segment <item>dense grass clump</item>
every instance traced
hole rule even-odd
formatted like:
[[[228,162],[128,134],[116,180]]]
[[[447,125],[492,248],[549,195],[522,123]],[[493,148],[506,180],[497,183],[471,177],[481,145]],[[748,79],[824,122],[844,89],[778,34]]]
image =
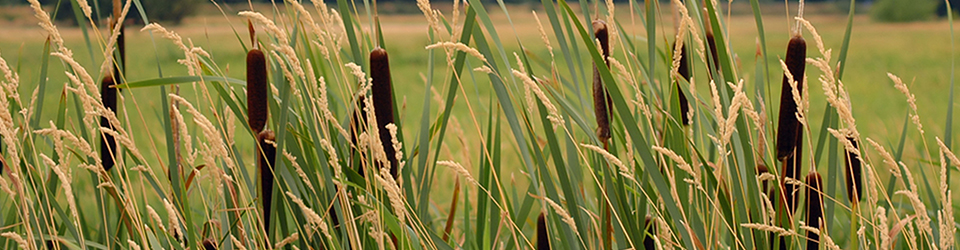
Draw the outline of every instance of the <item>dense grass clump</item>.
[[[0,140],[4,166],[0,186],[0,242],[3,248],[121,249],[801,249],[949,249],[957,247],[951,176],[959,161],[952,149],[952,109],[946,114],[947,126],[923,126],[916,98],[897,74],[887,73],[890,82],[873,86],[903,92],[906,100],[889,100],[910,108],[899,138],[873,138],[861,133],[851,105],[859,93],[851,93],[842,80],[862,75],[843,75],[850,36],[835,53],[817,30],[798,7],[782,18],[791,26],[768,36],[763,23],[759,5],[752,5],[758,38],[731,35],[728,11],[710,1],[581,2],[545,1],[532,14],[531,28],[522,28],[509,5],[468,0],[435,9],[428,0],[417,2],[425,20],[410,30],[423,34],[407,37],[386,31],[375,1],[337,1],[336,6],[288,0],[274,4],[223,7],[224,22],[249,29],[249,40],[234,30],[236,63],[179,36],[176,29],[150,23],[141,28],[142,36],[169,47],[185,73],[158,72],[154,79],[127,81],[127,71],[142,72],[144,58],[122,59],[145,46],[125,47],[123,29],[99,27],[89,1],[71,1],[93,40],[84,48],[72,48],[36,0],[29,1],[44,33],[49,37],[35,93],[60,88],[59,98],[22,92],[28,85],[7,62],[10,53],[0,55]],[[129,11],[144,7],[131,0],[113,12],[121,24]],[[756,46],[756,58],[735,54],[739,45]],[[765,54],[783,49],[767,41],[787,41],[786,54]],[[46,81],[48,73],[66,76],[66,83]],[[845,33],[855,37],[852,12]],[[428,66],[410,71],[412,61],[422,61]],[[519,37],[526,32],[537,34],[536,42]],[[65,69],[47,71],[58,61]],[[42,108],[46,97],[56,108]]]

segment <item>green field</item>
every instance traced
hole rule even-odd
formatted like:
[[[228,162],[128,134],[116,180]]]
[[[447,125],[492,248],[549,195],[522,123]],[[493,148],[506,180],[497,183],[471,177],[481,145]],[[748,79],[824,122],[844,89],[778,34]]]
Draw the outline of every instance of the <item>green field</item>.
[[[957,136],[942,138],[945,130],[959,131],[960,125],[954,122],[951,129],[946,127],[949,107],[960,108],[960,102],[949,103],[955,73],[960,70],[955,61],[960,58],[960,37],[951,39],[951,35],[960,35],[960,25],[943,20],[909,23],[878,23],[865,14],[854,16],[842,81],[848,93],[862,141],[869,137],[889,150],[896,149],[911,111],[905,96],[895,88],[887,73],[892,73],[902,78],[915,96],[920,120],[926,133],[922,139],[910,123],[903,161],[908,169],[927,169],[913,175],[928,178],[938,176],[939,163],[934,136],[953,144],[960,143]],[[494,130],[488,126],[492,112],[500,119],[506,119],[489,79],[485,74],[472,70],[484,64],[476,58],[468,57],[462,76],[454,77],[442,50],[433,50],[432,56],[425,47],[437,40],[447,41],[454,40],[448,32],[431,38],[424,15],[416,13],[378,16],[386,50],[390,53],[394,93],[407,158],[422,153],[412,148],[426,125],[420,121],[425,99],[430,101],[429,121],[432,125],[440,114],[451,76],[462,84],[457,94],[447,135],[429,146],[443,145],[435,160],[431,147],[431,161],[453,160],[460,163],[475,176],[482,175],[484,163],[476,161],[491,154],[484,148]],[[514,53],[529,59],[531,75],[551,80],[551,75],[574,78],[574,82],[585,83],[574,88],[560,87],[560,94],[574,108],[580,111],[576,115],[594,125],[589,80],[591,59],[580,41],[575,42],[580,49],[575,61],[580,63],[574,67],[566,63],[542,6],[507,6],[508,16],[499,6],[491,4],[486,9],[499,37],[497,46],[502,46],[504,60],[515,66]],[[733,55],[732,66],[735,77],[743,80],[749,100],[767,97],[757,110],[777,112],[782,71],[778,60],[782,59],[787,42],[796,23],[792,17],[797,11],[772,4],[763,6],[762,18],[766,37],[766,62],[759,56],[759,37],[754,17],[747,4],[734,5],[733,15],[721,17],[729,47]],[[28,107],[40,107],[36,112],[40,117],[40,129],[57,119],[61,97],[68,80],[64,73],[70,67],[55,57],[50,57],[45,90],[37,94],[37,102],[32,104],[31,94],[38,89],[43,61],[46,32],[38,26],[29,7],[5,7],[0,14],[11,17],[0,21],[0,54],[20,76],[19,94]],[[223,6],[223,14],[213,5],[205,5],[198,15],[189,18],[180,26],[165,26],[169,30],[179,34],[187,45],[202,48],[214,65],[203,65],[234,79],[245,79],[245,51],[250,45],[247,34],[246,19],[237,15],[246,5]],[[160,123],[167,115],[162,112],[162,98],[159,87],[124,89],[119,115],[155,176],[166,176],[167,156],[166,130]],[[676,18],[665,2],[655,19],[657,27],[655,38],[648,37],[644,22],[636,11],[644,8],[625,4],[616,6],[617,34],[632,42],[633,49],[619,40],[614,41],[612,50],[615,58],[624,63],[647,62],[648,58],[657,58],[655,81],[669,79],[664,68],[665,56],[670,54],[666,45],[674,40]],[[128,82],[187,75],[187,68],[176,61],[184,58],[184,53],[169,40],[155,33],[141,32],[142,25],[131,25],[126,28],[127,50],[127,70],[124,76]],[[498,180],[509,195],[521,196],[510,202],[519,202],[535,196],[530,190],[531,166],[524,166],[520,149],[532,144],[547,151],[552,135],[528,136],[528,145],[518,145],[504,121],[501,130],[503,142],[493,146],[501,149],[504,175]],[[346,62],[366,61],[366,58],[351,58],[350,43],[343,37],[342,64],[338,65],[328,60],[312,61],[316,67],[335,72],[317,72],[327,77],[332,105],[342,125],[350,115],[345,107],[357,91],[356,80],[339,71]],[[75,59],[89,71],[95,80],[105,75],[97,70],[104,59],[102,49],[109,33],[106,29],[84,31],[77,27],[59,27],[66,46],[73,50]],[[826,48],[832,51],[832,62],[837,62],[847,23],[847,15],[830,10],[831,5],[812,5],[806,17],[816,28]],[[409,206],[428,211],[433,216],[427,224],[445,222],[446,208],[458,191],[451,188],[458,179],[454,171],[440,166],[434,179],[414,181],[437,186],[430,192],[428,208]],[[812,137],[820,135],[826,102],[817,76],[822,75],[817,68],[807,63],[809,98],[808,134]],[[179,95],[192,101],[196,108],[208,117],[219,120],[231,112],[217,95],[211,101],[199,83],[183,83]],[[523,129],[538,131],[544,130],[537,114],[546,115],[534,107],[526,107],[522,82],[518,80],[504,83],[517,110],[529,112],[530,117],[520,116]],[[256,10],[273,19],[288,33],[301,30],[288,16],[293,11],[282,6],[256,5]],[[693,68],[694,81],[703,107],[712,107],[705,65],[696,57]],[[95,191],[96,176],[75,181],[78,199],[97,199],[102,205],[109,204],[102,192]],[[359,5],[355,17],[363,31],[364,47],[372,47],[369,41],[375,36],[373,19]],[[252,152],[256,150],[250,131],[234,127],[236,152]],[[198,184],[205,194],[189,193],[189,199],[195,204],[208,202],[217,188],[215,184],[205,182]],[[68,127],[81,123],[70,93],[66,107]],[[576,143],[592,144],[595,138],[578,128],[568,134]],[[803,30],[808,46],[807,58],[820,57],[813,34]],[[752,145],[761,162],[769,160],[773,142],[765,142],[769,145]],[[536,12],[554,49],[554,59],[541,39],[540,30],[532,12]],[[761,113],[766,127],[760,128],[769,133],[776,131],[776,114]],[[586,156],[588,151],[582,151],[571,161],[583,161],[586,166],[602,161],[600,156]],[[470,238],[470,218],[457,222],[455,233]],[[255,154],[240,154],[245,170],[255,173]],[[700,145],[694,150],[702,150],[708,164],[716,160],[715,149],[708,145]],[[600,204],[593,200],[583,206],[583,213],[598,217]],[[188,131],[197,145],[206,139],[201,129],[190,125]],[[597,196],[591,188],[598,176],[579,176],[587,185],[587,197]],[[882,160],[872,147],[863,152],[872,160],[870,164],[879,168]],[[535,217],[523,217],[518,230],[529,234]],[[259,40],[266,45],[275,41],[258,24]],[[648,83],[642,72],[630,72],[643,81],[643,86],[662,86],[669,83]],[[813,170],[834,169],[824,160],[811,165]],[[38,151],[51,151],[51,141],[38,140]],[[149,193],[147,184],[137,177],[136,192]],[[586,72],[550,72],[551,62],[560,71],[570,68],[586,69]],[[849,242],[848,232],[831,232],[838,241]],[[452,17],[451,6],[435,4],[448,19]],[[657,55],[647,55],[647,46],[651,40],[656,42]],[[218,180],[215,174],[204,171],[199,178],[205,181]],[[216,217],[204,207],[194,207],[193,213]],[[664,128],[651,133],[666,137],[669,145],[670,129]],[[633,87],[618,82],[621,92],[633,94]],[[161,206],[152,195],[143,202],[157,208]],[[464,13],[458,13],[460,20],[449,28],[460,31]],[[707,141],[703,135],[694,134],[691,144]],[[931,181],[923,189],[934,193],[936,181]],[[547,152],[547,157],[574,157],[555,152]],[[314,141],[295,141],[305,148],[311,147]],[[757,93],[757,83],[766,83],[764,93]],[[622,139],[627,132],[615,131],[614,140]],[[620,140],[612,153],[628,147]],[[319,52],[313,51],[312,55],[299,55],[305,58],[318,59]],[[473,196],[482,190],[466,188],[468,195]],[[887,171],[881,170],[881,175],[883,184],[889,178]],[[87,223],[99,223],[94,215],[86,219]],[[243,86],[234,86],[233,92],[244,93]],[[557,87],[561,84],[554,79],[545,83]],[[807,138],[815,145],[820,144],[820,138]],[[596,174],[598,167],[588,168],[587,173]],[[834,224],[845,223],[842,219],[831,218]],[[480,201],[466,200],[470,208]],[[347,143],[338,147],[342,151],[351,147]],[[83,203],[90,210],[95,210],[92,203]],[[749,138],[746,144],[756,143],[756,138]],[[535,216],[537,205],[527,214]],[[668,115],[668,105],[659,110]],[[738,131],[753,137],[753,131]],[[283,73],[270,71],[272,78]],[[578,39],[562,33],[567,36],[567,42]],[[954,187],[959,181],[948,180]],[[241,117],[235,124],[245,124]],[[574,124],[572,114],[567,122]],[[295,117],[306,120],[312,116]],[[851,218],[845,212],[841,218]],[[582,244],[589,247],[595,241]],[[625,51],[639,51],[631,55]],[[115,223],[121,219],[110,217]],[[81,128],[67,127],[75,131]]]

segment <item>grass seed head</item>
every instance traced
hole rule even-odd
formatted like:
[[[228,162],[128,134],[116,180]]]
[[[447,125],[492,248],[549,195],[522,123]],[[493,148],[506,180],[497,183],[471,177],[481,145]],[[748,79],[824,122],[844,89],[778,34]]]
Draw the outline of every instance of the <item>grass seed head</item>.
[[[536,237],[537,243],[537,250],[549,250],[551,249],[548,231],[545,215],[546,214],[542,213],[538,216],[537,223],[537,239]]]
[[[246,60],[247,72],[247,106],[248,124],[255,133],[258,133],[264,129],[267,121],[268,111],[268,106],[269,86],[267,82],[267,73],[266,62],[264,54],[260,49],[253,49],[248,52]]]
[[[395,158],[396,153],[391,141],[391,137],[389,131],[386,127],[387,124],[395,123],[394,106],[391,76],[387,52],[382,48],[377,47],[371,52],[369,57],[370,63],[372,83],[372,89],[371,89],[380,141],[384,151],[390,163],[390,173],[396,180],[398,173],[398,159]]]
[[[806,194],[806,202],[807,210],[806,225],[816,229],[820,229],[820,222],[823,218],[823,206],[822,187],[823,187],[821,175],[814,171],[806,176],[807,191]],[[807,249],[819,249],[819,235],[812,232],[807,232]]]
[[[797,109],[798,108],[793,96],[792,89],[787,75],[785,74],[782,82],[779,119],[778,124],[777,143],[777,158],[783,160],[791,155],[793,155],[799,141],[797,135],[801,132],[800,123],[796,115]],[[802,89],[802,82],[805,66],[806,48],[806,44],[802,36],[796,35],[789,41],[786,56],[784,60],[790,75],[797,83],[797,88]]]
[[[594,63],[593,72],[593,94],[595,115],[598,126],[596,133],[597,137],[606,145],[607,141],[611,138],[609,117],[610,113],[609,107],[612,102],[608,95],[601,78],[598,67]],[[599,41],[599,45],[605,62],[609,56],[609,46],[608,31],[606,22],[596,19],[593,23],[595,38]]]
[[[852,204],[859,202],[862,197],[862,171],[861,162],[858,156],[857,152],[852,152],[848,150],[845,150],[846,154],[845,155],[845,177],[848,198]],[[847,137],[847,140],[856,148],[858,148],[858,143],[856,139],[852,137]]]
[[[272,199],[272,194],[274,179],[274,167],[276,152],[275,133],[270,130],[264,130],[259,133],[257,137],[258,145],[256,153],[258,157],[258,171],[260,172],[261,182],[261,186],[263,222],[267,232],[269,232],[270,218],[270,210]]]
[[[110,171],[115,165],[114,156],[117,152],[116,140],[113,135],[105,133],[101,133],[100,155],[102,164],[105,171]],[[115,83],[113,77],[108,75],[103,78],[101,82],[101,100],[105,108],[117,112],[117,89],[112,87]],[[100,119],[100,126],[113,129],[113,127],[110,123],[108,118],[101,116]]]

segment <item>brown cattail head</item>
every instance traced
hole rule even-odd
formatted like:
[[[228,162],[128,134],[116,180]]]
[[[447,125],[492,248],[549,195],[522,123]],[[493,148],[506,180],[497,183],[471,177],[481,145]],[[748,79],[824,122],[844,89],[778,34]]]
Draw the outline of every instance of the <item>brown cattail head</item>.
[[[862,191],[862,171],[860,158],[858,157],[856,152],[846,150],[845,159],[846,166],[845,171],[845,176],[848,198],[852,204],[856,204],[860,202]],[[855,137],[847,137],[847,140],[852,144],[854,148],[858,148],[858,143]]]
[[[263,208],[262,213],[264,225],[267,232],[269,232],[270,226],[270,210],[272,199],[272,195],[274,179],[274,167],[276,152],[275,133],[270,130],[263,130],[257,136],[257,151],[258,161],[257,165],[261,180],[261,198]]]
[[[651,216],[647,215],[645,218],[645,236],[643,241],[644,249],[649,250],[657,249],[655,244],[654,237],[656,237],[656,225],[654,224],[655,220],[653,220]]]
[[[807,189],[806,194],[806,201],[807,211],[806,224],[811,227],[819,229],[821,225],[820,222],[823,218],[822,180],[821,175],[814,171],[806,176]],[[807,249],[819,249],[819,235],[809,232],[807,234]]]
[[[392,144],[392,138],[386,125],[395,123],[393,93],[391,76],[387,51],[382,48],[377,47],[371,52],[369,57],[370,63],[372,82],[372,95],[379,136],[382,145],[390,164],[390,173],[396,179],[398,175],[398,159],[396,159],[396,152]]]
[[[706,34],[706,40],[708,47],[709,47],[712,58],[711,62],[713,67],[710,72],[716,72],[720,72],[720,62],[714,35],[712,32],[708,31]],[[712,73],[710,74],[712,78]]]
[[[548,231],[545,215],[546,214],[542,213],[538,216],[537,225],[537,250],[549,250],[551,249]]]
[[[115,155],[117,155],[117,148],[115,138],[111,135],[105,133],[101,133],[100,154],[102,164],[105,171],[109,171],[115,166]],[[112,87],[115,83],[112,77],[108,75],[103,78],[101,82],[101,101],[106,109],[116,112],[117,110],[117,89]],[[100,116],[100,126],[112,129],[114,129],[106,117]]]
[[[351,120],[351,141],[352,145],[351,156],[351,164],[354,164],[356,170],[360,176],[366,176],[363,167],[359,160],[360,154],[358,150],[359,144],[359,136],[367,130],[366,112],[363,107],[365,98],[362,94],[357,98],[354,114]]]
[[[780,109],[778,125],[777,142],[777,158],[783,160],[793,154],[797,144],[798,139],[797,135],[801,132],[802,128],[796,114],[798,108],[793,95],[792,88],[786,75],[784,74],[781,91]],[[805,67],[806,49],[806,44],[803,38],[798,34],[791,39],[788,44],[787,51],[784,61],[790,74],[797,83],[797,88],[802,89],[804,71]]]
[[[594,62],[593,71],[593,94],[595,114],[598,127],[596,133],[601,142],[606,145],[607,141],[611,138],[609,117],[610,113],[609,108],[612,102],[606,91],[596,64]],[[605,64],[609,55],[609,44],[608,29],[606,23],[601,20],[595,20],[592,24],[594,28],[594,34],[599,43],[600,48]]]
[[[690,120],[688,116],[689,110],[689,104],[687,99],[685,95],[682,91],[682,88],[678,80],[676,85],[678,94],[680,114],[682,125],[686,125],[690,124]],[[689,62],[687,50],[683,43],[681,44],[680,53],[680,58],[678,70],[678,74],[684,79],[688,82],[691,81],[691,73],[689,69]],[[671,48],[675,48],[676,40],[674,44]]]
[[[247,106],[248,124],[255,133],[258,133],[264,129],[267,121],[268,111],[268,98],[269,90],[267,80],[267,74],[266,61],[263,52],[258,49],[253,49],[248,52],[246,60],[247,72]]]
[[[207,238],[202,241],[202,245],[204,250],[216,250],[218,249],[217,244],[215,240],[211,238]]]

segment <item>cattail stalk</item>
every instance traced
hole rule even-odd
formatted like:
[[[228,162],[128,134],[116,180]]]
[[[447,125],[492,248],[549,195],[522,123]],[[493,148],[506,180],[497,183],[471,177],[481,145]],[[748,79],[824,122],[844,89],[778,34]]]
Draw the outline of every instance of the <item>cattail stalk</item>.
[[[537,223],[537,230],[536,232],[537,236],[536,241],[537,239],[537,250],[549,250],[551,249],[548,230],[545,215],[546,214],[542,213],[538,216]]]
[[[276,153],[275,136],[274,132],[270,130],[264,130],[259,133],[257,137],[258,144],[257,145],[258,165],[257,165],[261,180],[260,186],[262,206],[262,214],[265,230],[266,232],[270,232],[270,219],[272,200],[272,195],[274,180],[274,166]]]
[[[608,149],[608,142],[611,137],[610,126],[610,107],[612,102],[603,83],[596,62],[593,65],[593,87],[592,85],[594,104],[594,108],[596,119],[598,126],[596,134],[599,139],[604,145],[604,149]],[[601,20],[594,20],[592,24],[593,25],[595,38],[599,41],[600,48],[605,64],[609,65],[608,59],[609,55],[609,38],[607,24]]]
[[[858,204],[862,196],[862,171],[861,162],[856,152],[846,150],[845,159],[846,166],[845,171],[845,177],[848,198],[855,207]],[[858,148],[858,143],[855,137],[847,137],[847,140],[852,144],[854,148]]]
[[[247,105],[248,125],[255,134],[259,133],[264,130],[267,121],[268,111],[268,98],[269,90],[267,80],[267,72],[265,56],[262,51],[254,46],[248,53],[246,58],[247,74]],[[252,38],[254,36],[252,23],[248,23]]]
[[[807,185],[808,185],[806,193],[806,202],[807,210],[806,225],[820,230],[820,222],[823,218],[822,177],[815,171],[807,175],[806,180]],[[819,235],[812,232],[807,232],[807,249],[819,249]]]
[[[369,55],[372,83],[372,96],[380,141],[385,154],[390,163],[390,173],[395,180],[398,176],[398,160],[396,157],[396,151],[393,147],[390,132],[385,126],[395,122],[393,93],[392,88],[392,82],[387,51],[382,48],[377,47]]]
[[[688,116],[689,112],[689,104],[687,98],[683,92],[679,80],[676,84],[676,89],[678,94],[680,114],[682,125],[686,125],[690,124],[690,120]],[[680,58],[678,70],[678,74],[689,83],[691,80],[691,73],[689,67],[689,62],[687,50],[685,44],[681,44],[680,53]],[[672,49],[675,45],[671,47]],[[676,41],[673,43],[676,44]]]
[[[101,133],[100,154],[102,164],[105,171],[110,171],[115,165],[115,160],[117,153],[117,145],[114,136],[106,133]],[[101,82],[101,101],[106,109],[116,112],[117,108],[117,92],[116,88],[113,88],[114,82],[114,78],[108,75],[103,78]],[[114,130],[114,128],[106,117],[100,116],[100,126]]]

